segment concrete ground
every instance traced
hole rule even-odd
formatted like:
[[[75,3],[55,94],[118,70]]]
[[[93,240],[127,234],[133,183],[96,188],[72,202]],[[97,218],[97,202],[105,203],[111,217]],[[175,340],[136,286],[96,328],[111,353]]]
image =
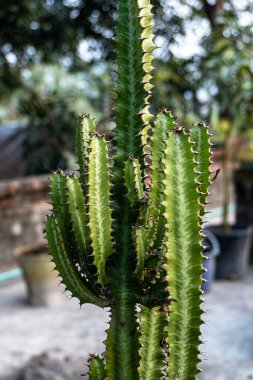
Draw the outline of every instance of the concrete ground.
[[[203,340],[205,343],[201,348],[203,355],[203,373],[198,379],[205,380],[248,380],[253,379],[253,271],[251,271],[246,278],[240,281],[216,281],[211,291],[206,297],[206,302],[204,306],[206,313],[204,318],[207,324],[203,326]]]
[[[24,284],[20,282],[0,287],[0,380],[12,379],[12,375],[19,368],[25,365],[28,360],[35,355],[46,353],[55,358],[61,359],[67,357],[85,360],[90,352],[103,352],[104,331],[108,316],[106,312],[92,306],[88,305],[79,309],[76,300],[64,300],[62,306],[55,308],[32,308],[26,304],[26,296]],[[246,278],[238,282],[220,281],[215,283],[211,291],[206,297],[205,308],[206,312],[205,316],[206,324],[203,329],[203,339],[205,343],[202,348],[203,356],[203,371],[198,380],[249,380],[253,378],[253,271]],[[84,373],[84,366],[80,362],[80,373]],[[76,379],[80,379],[79,375]]]

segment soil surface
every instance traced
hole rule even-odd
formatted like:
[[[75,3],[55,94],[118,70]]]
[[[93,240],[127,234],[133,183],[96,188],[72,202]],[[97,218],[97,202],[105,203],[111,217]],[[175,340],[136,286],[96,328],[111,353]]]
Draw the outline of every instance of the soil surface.
[[[64,298],[62,305],[55,308],[35,308],[27,305],[25,287],[22,281],[15,283],[8,284],[0,288],[0,329],[1,333],[0,346],[0,380],[81,380],[80,374],[84,374],[87,370],[86,364],[89,353],[101,353],[104,349],[103,344],[108,314],[95,306],[87,305],[80,309],[75,299],[69,300]],[[236,282],[224,281],[217,281],[208,295],[204,307],[206,311],[205,317],[206,323],[203,327],[203,339],[205,343],[201,348],[203,353],[203,373],[199,376],[199,380],[253,380],[253,271],[244,279]]]

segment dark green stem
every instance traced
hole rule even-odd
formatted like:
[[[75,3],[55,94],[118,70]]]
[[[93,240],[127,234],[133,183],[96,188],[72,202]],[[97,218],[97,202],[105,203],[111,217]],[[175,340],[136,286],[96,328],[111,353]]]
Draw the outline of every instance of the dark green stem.
[[[132,216],[130,206],[126,197],[122,196],[117,199],[117,203],[121,206],[115,210],[118,222],[115,236],[117,251],[113,259],[111,277],[111,289],[113,304],[111,311],[111,319],[106,346],[106,354],[107,380],[133,380],[138,379],[138,374],[137,370],[139,358],[138,352],[139,348],[135,307],[136,299],[136,284],[133,275],[135,262],[131,228],[128,227],[132,224]]]
[[[108,338],[106,343],[107,347],[106,355],[107,377],[108,380],[138,380],[138,374],[137,369],[139,360],[138,349],[139,349],[137,327],[135,307],[135,303],[127,301],[122,292],[115,301],[115,305],[111,309],[111,317],[110,326],[108,332]]]

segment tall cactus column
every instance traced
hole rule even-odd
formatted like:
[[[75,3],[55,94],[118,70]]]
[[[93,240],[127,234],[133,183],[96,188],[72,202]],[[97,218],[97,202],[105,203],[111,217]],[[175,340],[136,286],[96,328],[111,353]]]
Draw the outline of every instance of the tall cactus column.
[[[136,315],[136,294],[137,284],[133,276],[135,265],[135,249],[133,243],[131,226],[135,224],[134,213],[127,196],[127,192],[124,184],[125,166],[130,157],[142,157],[141,136],[143,125],[147,119],[143,121],[144,115],[148,117],[148,108],[144,110],[147,105],[150,88],[146,88],[150,80],[152,43],[152,35],[150,30],[146,37],[145,30],[151,26],[151,8],[148,1],[119,0],[118,5],[118,20],[116,29],[117,71],[118,75],[116,89],[117,96],[115,108],[116,114],[116,149],[114,173],[114,191],[113,196],[115,219],[115,239],[116,253],[111,274],[111,292],[114,300],[111,310],[111,319],[106,346],[106,365],[109,378],[132,380],[139,378],[137,370],[139,358],[138,352],[139,348]],[[150,60],[150,66],[146,66]]]
[[[46,233],[51,254],[57,270],[67,290],[83,304],[91,303],[103,308],[109,308],[110,320],[107,332],[106,349],[103,359],[92,355],[89,362],[91,380],[181,380],[196,379],[198,372],[201,317],[201,294],[203,249],[201,244],[202,236],[202,223],[210,180],[210,145],[208,128],[202,123],[193,126],[189,132],[177,124],[170,111],[164,110],[155,117],[149,113],[149,101],[151,93],[153,39],[151,6],[149,0],[118,0],[118,18],[116,32],[117,72],[115,111],[116,126],[113,151],[109,154],[108,142],[99,134],[93,119],[88,115],[81,116],[77,125],[76,151],[80,175],[66,174],[61,171],[54,172],[51,179],[52,212],[46,222]]]
[[[168,380],[178,379],[190,379],[192,375],[197,373],[198,350],[201,320],[200,296],[201,292],[201,276],[203,272],[202,263],[202,253],[199,217],[199,196],[196,184],[196,170],[192,150],[192,145],[188,135],[180,127],[177,132],[168,136],[166,146],[164,162],[165,170],[164,184],[165,190],[165,198],[164,202],[166,223],[166,268],[169,291],[171,300],[168,331],[169,353]]]

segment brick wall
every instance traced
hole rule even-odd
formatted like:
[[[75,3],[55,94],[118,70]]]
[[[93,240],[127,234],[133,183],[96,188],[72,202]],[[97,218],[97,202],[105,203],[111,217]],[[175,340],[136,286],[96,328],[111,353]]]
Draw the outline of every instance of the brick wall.
[[[16,265],[14,255],[14,251],[16,247],[24,245],[37,243],[43,240],[43,221],[50,206],[47,202],[49,201],[49,183],[48,176],[37,176],[35,177],[30,177],[14,180],[4,181],[0,181],[0,271]]]
[[[49,183],[48,176],[37,176],[35,177],[28,177],[16,180],[0,181],[0,271],[16,265],[14,255],[14,249],[19,246],[37,243],[43,239],[43,221],[50,207],[48,203],[49,199]],[[209,198],[210,203],[207,209],[211,209],[222,206],[222,200],[223,174],[222,170],[217,179],[214,183],[211,190],[212,194]],[[213,168],[215,170],[220,167],[219,157],[215,157],[216,163]]]

